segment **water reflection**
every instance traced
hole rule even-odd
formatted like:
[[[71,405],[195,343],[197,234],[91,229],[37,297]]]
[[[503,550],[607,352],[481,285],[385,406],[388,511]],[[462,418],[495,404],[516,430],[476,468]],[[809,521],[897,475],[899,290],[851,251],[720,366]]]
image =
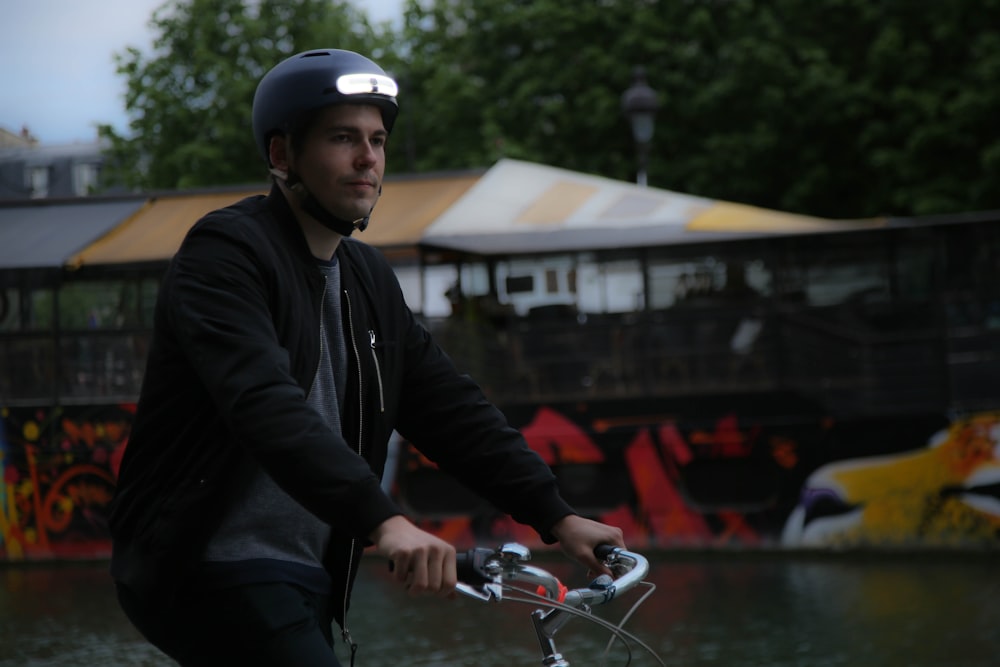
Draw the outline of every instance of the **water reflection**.
[[[984,667],[996,664],[1000,647],[1000,572],[989,557],[814,557],[711,555],[655,558],[651,577],[658,590],[625,626],[655,648],[668,666],[759,665],[770,667],[882,667],[886,665]],[[173,664],[143,642],[118,610],[104,564],[17,566],[0,568],[0,666],[23,667],[95,665],[156,666]],[[541,664],[529,619],[530,607],[510,604],[490,605],[465,598],[449,601],[412,599],[393,586],[379,561],[370,560],[363,569],[351,613],[351,632],[360,643],[358,667],[479,665],[485,667]],[[598,665],[609,634],[575,619],[557,637],[558,646],[574,665]],[[571,581],[580,583],[582,574],[556,556],[543,555],[539,563]],[[601,615],[609,620],[619,620],[634,599],[630,596]],[[616,644],[607,665],[625,665],[625,652]],[[656,664],[638,649],[631,664],[638,667]]]

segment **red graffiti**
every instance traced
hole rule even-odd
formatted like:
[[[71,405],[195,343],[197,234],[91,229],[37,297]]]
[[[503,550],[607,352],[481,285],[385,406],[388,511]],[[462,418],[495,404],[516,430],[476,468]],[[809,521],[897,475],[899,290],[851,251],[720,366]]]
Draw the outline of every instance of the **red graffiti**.
[[[603,485],[613,483],[601,475],[611,466],[624,466],[628,488],[606,497],[626,499],[598,511],[595,518],[621,527],[630,545],[699,546],[723,543],[758,543],[761,537],[742,513],[727,509],[710,510],[690,504],[682,487],[686,468],[699,457],[742,458],[747,456],[758,436],[757,431],[742,432],[734,416],[723,417],[711,431],[694,431],[689,442],[672,419],[597,419],[591,432],[560,412],[549,407],[541,407],[521,430],[531,448],[563,474],[573,475],[574,465],[579,465],[590,474],[590,483],[595,485],[590,497],[599,495]],[[541,544],[533,531],[499,514],[490,517],[462,516],[444,521],[425,521],[421,525],[460,545],[486,541],[520,540],[537,547]],[[632,429],[632,437],[623,448],[619,459],[612,461],[595,439],[615,429],[619,430]],[[413,471],[433,464],[417,454],[410,457],[408,469]]]
[[[548,465],[571,463],[596,463],[604,460],[604,454],[594,443],[581,428],[558,412],[547,407],[542,407],[536,413],[534,419],[521,430],[530,447],[540,455]]]
[[[27,410],[5,409],[3,425],[8,445],[0,453],[0,559],[12,560],[60,557],[105,557],[110,554],[110,541],[107,529],[107,515],[114,489],[115,470],[128,435],[131,410],[126,406],[102,407],[103,415],[114,414],[113,419],[74,418],[65,414],[66,408]]]
[[[655,446],[648,430],[643,428],[630,444],[626,452],[626,457],[642,518],[649,529],[651,538],[662,544],[692,544],[710,540],[712,534],[702,515],[687,507],[676,486],[676,481],[669,475],[661,457],[657,455]]]

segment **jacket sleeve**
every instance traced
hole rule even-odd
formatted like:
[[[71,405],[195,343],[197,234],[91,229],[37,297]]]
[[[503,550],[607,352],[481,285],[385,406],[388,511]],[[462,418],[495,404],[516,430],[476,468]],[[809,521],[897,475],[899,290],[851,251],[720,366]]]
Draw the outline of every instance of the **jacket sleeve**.
[[[366,537],[379,523],[400,511],[381,489],[377,476],[340,435],[333,432],[306,400],[306,391],[293,379],[289,352],[279,340],[272,313],[276,298],[309,299],[308,295],[285,293],[289,286],[280,284],[273,266],[275,250],[266,239],[258,239],[222,216],[203,220],[190,232],[168,275],[169,292],[167,309],[169,326],[234,439],[248,451],[286,492],[323,520],[358,537]]]
[[[510,425],[499,409],[488,401],[478,385],[469,376],[459,373],[451,360],[435,343],[428,332],[403,305],[405,368],[398,431],[443,470],[519,522],[533,527],[547,544],[556,541],[549,530],[558,520],[575,512],[560,496],[555,475],[539,455],[529,448],[522,435]]]

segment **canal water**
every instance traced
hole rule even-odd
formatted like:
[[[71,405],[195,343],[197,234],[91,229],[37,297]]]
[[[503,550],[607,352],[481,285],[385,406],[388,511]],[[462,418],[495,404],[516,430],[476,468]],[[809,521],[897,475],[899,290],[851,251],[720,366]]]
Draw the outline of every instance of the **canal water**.
[[[666,666],[784,667],[992,667],[1000,664],[1000,570],[994,556],[890,556],[746,554],[685,554],[654,557],[650,579],[658,588],[627,622],[625,627],[656,650]],[[144,642],[119,611],[104,563],[0,566],[0,667],[163,666],[172,664]],[[382,562],[370,558],[361,571],[351,614],[352,633],[360,645],[357,667],[440,666],[514,667],[541,664],[529,618],[531,607],[510,603],[488,604],[462,597],[452,601],[409,597],[390,582]],[[575,619],[557,635],[557,645],[574,666],[599,665],[609,635],[597,626]],[[535,561],[575,585],[583,584],[583,574],[554,554],[544,554]],[[603,618],[618,621],[638,595],[625,597],[604,608]],[[615,644],[604,663],[612,667],[627,665],[627,654]],[[634,646],[631,666],[640,667],[658,664]]]

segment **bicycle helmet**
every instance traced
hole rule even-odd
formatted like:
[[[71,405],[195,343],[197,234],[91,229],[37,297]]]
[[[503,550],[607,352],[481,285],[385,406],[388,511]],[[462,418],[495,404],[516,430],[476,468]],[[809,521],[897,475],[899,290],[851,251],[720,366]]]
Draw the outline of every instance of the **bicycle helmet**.
[[[304,112],[342,103],[364,103],[376,105],[381,111],[386,130],[390,133],[398,112],[396,97],[398,85],[376,64],[362,55],[346,50],[327,49],[303,52],[287,58],[269,71],[259,83],[253,100],[252,119],[254,136],[262,156],[269,163],[269,139],[275,132],[287,132],[293,122]]]
[[[354,52],[336,49],[305,51],[285,59],[265,74],[259,83],[253,100],[252,119],[254,138],[265,163],[270,167],[269,145],[272,135],[287,133],[303,113],[338,104],[370,104],[379,108],[386,131],[390,133],[398,113],[397,95],[398,85],[379,66],[369,59]],[[353,221],[342,220],[323,209],[311,194],[307,193],[303,205],[306,211],[326,226],[344,235],[349,235],[355,229],[364,230],[368,222],[368,217]],[[301,185],[294,176],[289,174],[289,185]]]

